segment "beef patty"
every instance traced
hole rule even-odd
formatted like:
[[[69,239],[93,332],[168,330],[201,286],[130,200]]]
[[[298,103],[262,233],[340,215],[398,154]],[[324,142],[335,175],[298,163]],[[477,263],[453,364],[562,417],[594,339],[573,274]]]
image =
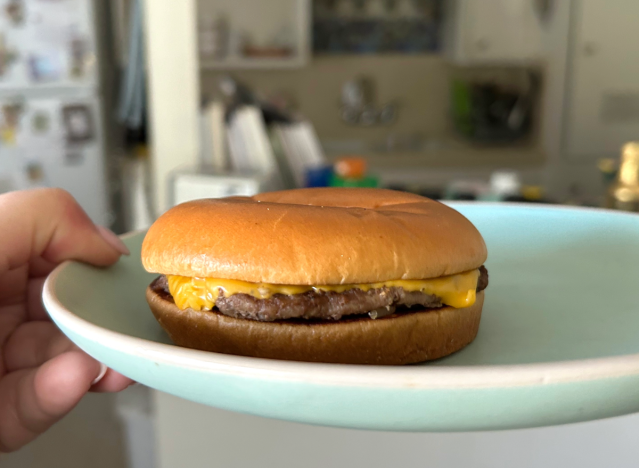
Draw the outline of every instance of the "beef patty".
[[[392,314],[396,307],[420,306],[420,309],[443,307],[440,297],[419,292],[406,291],[400,287],[384,287],[365,291],[358,289],[353,289],[342,292],[312,291],[295,295],[276,294],[267,299],[259,299],[247,294],[235,294],[227,297],[221,292],[216,302],[216,307],[222,314],[233,317],[261,321],[271,321],[298,318],[305,319],[338,320],[345,316],[369,313],[374,318]],[[169,292],[167,278],[163,274],[152,283],[151,288],[157,293],[169,300],[174,301]],[[488,285],[488,274],[486,268],[481,266],[477,292],[484,290]]]

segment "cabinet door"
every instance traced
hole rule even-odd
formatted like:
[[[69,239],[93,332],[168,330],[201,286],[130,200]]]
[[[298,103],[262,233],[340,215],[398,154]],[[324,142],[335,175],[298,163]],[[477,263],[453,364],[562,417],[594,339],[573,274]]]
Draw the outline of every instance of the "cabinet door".
[[[536,58],[539,50],[539,26],[535,8],[535,3],[531,0],[467,0],[466,5],[464,27],[468,28],[464,43],[465,53],[472,62],[487,62],[518,63]]]
[[[585,159],[617,154],[624,142],[639,139],[639,2],[632,0],[577,0],[574,5],[574,30],[573,47],[569,55],[570,71],[567,90],[568,101],[566,146],[565,151],[571,159]]]

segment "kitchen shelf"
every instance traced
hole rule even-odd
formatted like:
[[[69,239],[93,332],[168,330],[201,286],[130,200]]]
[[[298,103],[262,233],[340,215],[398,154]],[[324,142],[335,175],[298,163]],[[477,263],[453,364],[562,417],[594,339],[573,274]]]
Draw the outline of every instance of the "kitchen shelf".
[[[370,171],[378,175],[384,186],[395,185],[416,186],[442,189],[450,181],[463,179],[488,179],[495,170],[514,170],[528,183],[541,184],[546,157],[544,152],[537,147],[531,145],[487,146],[478,146],[457,140],[445,141],[438,149],[426,149],[422,151],[397,151],[385,152],[363,151],[355,152],[366,159]],[[339,153],[328,153],[327,158],[332,162],[339,158]]]
[[[242,69],[289,69],[298,68],[304,66],[307,61],[306,57],[294,57],[292,58],[232,58],[221,60],[200,60],[200,68],[207,70],[219,70]]]
[[[199,22],[206,18],[225,18],[229,29],[227,41],[236,45],[229,46],[228,55],[225,59],[217,60],[213,56],[200,55],[200,68],[206,70],[259,69],[296,69],[306,65],[310,55],[311,43],[311,0],[197,0]],[[242,54],[245,44],[257,48],[286,47],[296,53],[288,57],[247,57]],[[290,36],[286,44],[273,44],[274,37],[286,30]],[[202,33],[201,24],[198,24],[198,34]],[[249,37],[248,43],[241,44]]]
[[[395,168],[399,167],[414,168],[472,168],[479,167],[484,168],[488,167],[501,168],[515,168],[523,166],[541,166],[545,160],[544,154],[540,151],[535,149],[516,149],[469,149],[465,150],[451,149],[445,149],[437,151],[389,153],[385,154],[376,153],[363,154],[372,168]]]

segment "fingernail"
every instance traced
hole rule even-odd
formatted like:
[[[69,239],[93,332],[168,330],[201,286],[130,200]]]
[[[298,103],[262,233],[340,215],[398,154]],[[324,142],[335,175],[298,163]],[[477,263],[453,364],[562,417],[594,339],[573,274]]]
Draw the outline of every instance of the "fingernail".
[[[94,380],[91,385],[95,385],[101,381],[104,377],[108,369],[107,366],[101,363],[100,366],[100,372],[98,376]]]
[[[130,251],[123,242],[117,235],[107,228],[102,226],[98,226],[98,230],[100,234],[106,242],[119,252],[124,255],[130,255]]]

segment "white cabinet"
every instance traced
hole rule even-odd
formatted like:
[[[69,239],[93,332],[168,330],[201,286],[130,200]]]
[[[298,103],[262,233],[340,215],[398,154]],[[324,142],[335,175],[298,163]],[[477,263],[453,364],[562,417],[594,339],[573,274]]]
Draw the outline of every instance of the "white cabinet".
[[[464,65],[514,65],[531,63],[539,58],[541,50],[541,23],[538,2],[531,0],[445,0],[445,21],[444,50],[448,59],[457,64]]]
[[[205,69],[267,69],[300,68],[308,62],[311,52],[311,0],[197,0],[198,10],[198,28],[200,59],[200,66]],[[222,54],[206,54],[212,48],[203,43],[212,36],[224,43]],[[220,27],[215,25],[221,20],[225,26],[222,37],[217,37],[220,32],[212,32]]]
[[[639,139],[639,28],[637,24],[639,17],[639,3],[635,0],[575,0],[573,8],[573,28],[572,47],[569,53],[569,69],[567,87],[567,115],[564,151],[570,159],[587,159],[618,154],[621,146],[627,141]]]

